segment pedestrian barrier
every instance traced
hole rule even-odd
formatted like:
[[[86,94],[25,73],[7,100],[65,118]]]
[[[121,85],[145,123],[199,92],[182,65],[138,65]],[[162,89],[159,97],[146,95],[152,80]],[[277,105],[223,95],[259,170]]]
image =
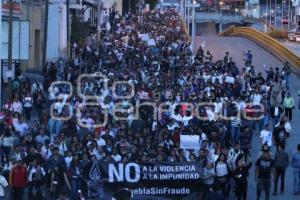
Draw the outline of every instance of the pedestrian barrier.
[[[295,67],[300,68],[300,59],[297,55],[282,44],[276,40],[272,38],[266,34],[256,30],[256,29],[248,27],[238,27],[232,26],[227,29],[218,35],[221,36],[242,36],[247,38],[257,43],[267,50],[268,51],[278,57],[281,61],[285,62],[287,61],[293,65]]]
[[[260,18],[248,17],[244,17],[243,20],[245,23],[259,23],[264,24],[265,23],[265,19]]]

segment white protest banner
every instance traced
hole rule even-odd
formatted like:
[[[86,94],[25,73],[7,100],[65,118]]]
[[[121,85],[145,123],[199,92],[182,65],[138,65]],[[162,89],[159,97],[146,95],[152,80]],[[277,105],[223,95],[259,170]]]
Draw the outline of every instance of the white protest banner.
[[[200,149],[199,136],[197,135],[180,135],[180,148],[183,149]]]

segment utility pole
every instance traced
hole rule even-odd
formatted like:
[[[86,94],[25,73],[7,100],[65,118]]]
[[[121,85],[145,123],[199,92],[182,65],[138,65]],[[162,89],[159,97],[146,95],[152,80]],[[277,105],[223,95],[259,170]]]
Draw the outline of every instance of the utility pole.
[[[183,6],[184,4],[184,0],[180,0],[180,13],[182,20],[184,15],[184,10]]]
[[[188,35],[190,35],[190,1],[192,0],[188,0],[188,28],[187,26],[188,30]]]
[[[43,55],[42,62],[44,68],[46,64],[46,62],[47,49],[47,45],[48,29],[48,18],[49,4],[49,0],[45,0],[45,20],[44,25],[45,23],[44,30],[44,35],[43,50]]]
[[[221,16],[220,14],[220,18],[219,31],[219,33],[221,33],[223,32],[223,8],[224,2],[222,1],[220,2],[219,3]]]
[[[9,0],[9,12],[8,23],[9,27],[8,36],[8,70],[12,70],[12,53],[13,33],[13,0]],[[11,89],[10,84],[8,84],[7,91],[7,97],[10,98],[11,96]]]
[[[97,5],[97,38],[98,46],[100,42],[101,32],[102,16],[101,17],[102,13],[102,0],[98,0]]]
[[[268,7],[269,3],[268,5],[268,0],[266,0],[266,6],[265,19],[265,23],[267,26],[268,20],[268,13],[269,13],[268,9],[270,9]]]
[[[69,4],[69,0],[66,0],[66,7],[67,23],[67,62],[70,58],[70,16],[69,9],[70,11],[69,6],[70,8]]]
[[[269,21],[271,27],[272,25],[272,0],[270,0],[270,12]]]
[[[283,8],[284,10],[284,1],[282,0],[281,11],[281,28],[283,31],[283,25],[284,13]]]
[[[275,29],[277,29],[277,0],[273,0],[275,1],[275,18],[274,19]]]
[[[286,31],[290,31],[291,16],[291,0],[288,0],[288,30]]]
[[[192,3],[192,52],[194,52],[195,46],[195,28],[196,30],[195,21],[195,6],[196,2],[194,0]]]
[[[0,112],[2,109],[2,63],[1,59],[2,55],[1,49],[2,51],[2,31],[0,31]],[[2,0],[0,0],[0,26],[2,29]]]
[[[186,6],[186,0],[184,0],[184,23],[186,24],[187,23],[187,19]]]

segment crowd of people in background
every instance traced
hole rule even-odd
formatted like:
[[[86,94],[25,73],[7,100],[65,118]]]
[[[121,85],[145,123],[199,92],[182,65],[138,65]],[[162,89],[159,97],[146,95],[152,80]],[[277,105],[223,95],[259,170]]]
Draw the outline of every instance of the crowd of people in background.
[[[296,104],[290,92],[290,83],[291,69],[288,63],[283,66],[269,67],[266,74],[256,73],[256,66],[252,66],[253,55],[250,49],[245,54],[245,66],[237,66],[229,52],[224,52],[224,58],[217,60],[212,54],[201,47],[193,54],[180,17],[175,10],[154,10],[156,11],[129,13],[122,17],[116,12],[112,12],[110,30],[102,30],[100,46],[87,43],[83,46],[74,45],[73,58],[66,62],[50,63],[44,70],[44,83],[29,79],[23,80],[15,79],[12,83],[13,97],[3,104],[0,119],[1,170],[0,183],[0,199],[9,198],[20,200],[27,194],[27,199],[83,199],[87,197],[86,184],[82,176],[82,168],[92,160],[107,162],[152,162],[156,161],[169,162],[200,162],[204,169],[203,178],[203,199],[208,198],[210,191],[219,191],[225,199],[232,197],[245,200],[247,196],[249,170],[255,166],[255,178],[257,182],[257,200],[265,191],[265,199],[269,200],[271,194],[276,195],[285,193],[285,171],[290,164],[294,169],[294,195],[300,195],[300,145],[291,157],[284,151],[293,132],[291,124]],[[198,148],[192,149],[181,149],[180,142],[180,135],[199,135]],[[253,137],[260,137],[261,152],[257,155],[251,155]],[[154,106],[163,105],[160,117],[156,117]],[[138,107],[139,117],[135,119],[136,105],[143,105]],[[94,75],[80,78],[81,74],[94,74]],[[54,81],[66,81],[72,84],[59,83]],[[280,178],[280,192],[277,187]]]

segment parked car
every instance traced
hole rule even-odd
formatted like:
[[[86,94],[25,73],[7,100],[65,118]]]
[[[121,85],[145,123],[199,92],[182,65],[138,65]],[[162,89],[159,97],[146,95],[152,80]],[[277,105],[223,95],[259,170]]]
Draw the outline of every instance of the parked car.
[[[300,27],[297,28],[293,30],[288,33],[288,37],[289,41],[300,42]]]

